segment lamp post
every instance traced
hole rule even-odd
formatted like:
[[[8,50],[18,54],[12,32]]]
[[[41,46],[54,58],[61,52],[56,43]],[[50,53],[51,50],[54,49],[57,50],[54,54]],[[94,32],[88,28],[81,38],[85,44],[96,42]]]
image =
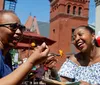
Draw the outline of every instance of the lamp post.
[[[96,8],[96,34],[97,36],[100,31],[100,0],[95,0]]]

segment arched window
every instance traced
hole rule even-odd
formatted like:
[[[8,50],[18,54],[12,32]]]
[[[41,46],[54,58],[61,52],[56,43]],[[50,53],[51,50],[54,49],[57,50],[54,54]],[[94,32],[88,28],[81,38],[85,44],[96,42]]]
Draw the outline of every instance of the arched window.
[[[53,33],[55,33],[55,29],[53,29]]]
[[[72,31],[72,35],[71,39],[72,39],[71,41],[73,41],[73,33],[74,33],[75,29],[73,26]]]
[[[73,9],[73,14],[76,14],[76,6],[74,6]]]
[[[81,15],[82,13],[82,8],[80,6],[78,10],[78,15]]]
[[[70,12],[70,7],[72,6],[68,5],[67,10],[68,15]]]

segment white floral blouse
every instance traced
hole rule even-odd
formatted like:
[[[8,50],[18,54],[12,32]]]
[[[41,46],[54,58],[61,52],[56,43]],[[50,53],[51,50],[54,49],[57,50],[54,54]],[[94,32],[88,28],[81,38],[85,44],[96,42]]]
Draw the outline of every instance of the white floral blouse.
[[[61,68],[58,73],[59,75],[65,77],[73,79],[76,83],[76,81],[82,81],[80,80],[88,82],[91,84],[100,84],[100,62],[94,64],[90,66],[79,66],[75,63],[68,59],[66,59],[66,60],[62,66],[61,67]]]

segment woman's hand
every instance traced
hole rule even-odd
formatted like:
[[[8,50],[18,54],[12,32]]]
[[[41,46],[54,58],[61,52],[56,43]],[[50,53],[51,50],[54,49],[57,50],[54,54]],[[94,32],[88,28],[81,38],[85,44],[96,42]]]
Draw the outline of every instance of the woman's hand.
[[[45,66],[49,68],[53,68],[56,67],[57,59],[56,60],[55,56],[48,54],[49,57],[48,57],[44,63]]]

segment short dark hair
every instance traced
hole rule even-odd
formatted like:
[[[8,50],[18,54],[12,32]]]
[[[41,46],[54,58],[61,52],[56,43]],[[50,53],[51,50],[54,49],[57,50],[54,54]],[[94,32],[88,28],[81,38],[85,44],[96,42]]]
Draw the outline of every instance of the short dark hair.
[[[20,23],[20,20],[16,13],[14,11],[10,10],[0,10],[0,24],[2,22],[2,18],[4,14],[11,14],[15,15],[18,19]]]
[[[95,30],[91,27],[87,25],[82,25],[76,28],[80,28],[81,27],[87,29],[91,34],[95,34]]]
[[[11,10],[0,10],[0,16],[1,16],[6,13],[12,13],[16,15],[15,12],[14,12]]]

